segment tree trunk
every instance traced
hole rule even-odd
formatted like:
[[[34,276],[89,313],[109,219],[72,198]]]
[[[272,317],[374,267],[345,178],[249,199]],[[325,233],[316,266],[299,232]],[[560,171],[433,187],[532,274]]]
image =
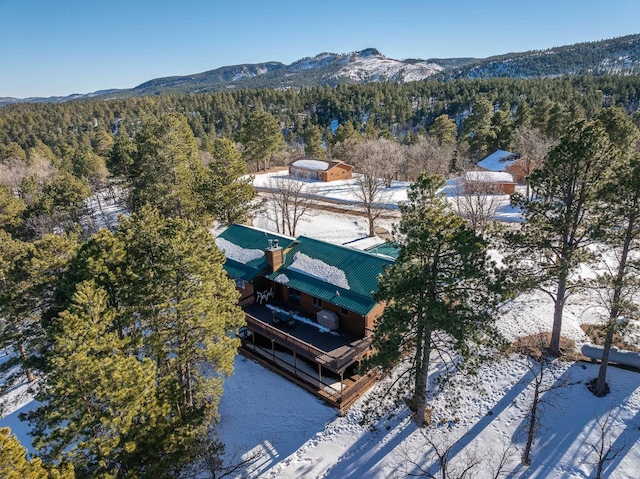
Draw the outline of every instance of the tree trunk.
[[[603,397],[606,393],[606,375],[611,348],[619,313],[620,301],[629,252],[633,238],[633,234],[635,227],[635,215],[631,215],[627,227],[626,232],[615,281],[614,292],[612,300],[604,346],[599,372],[594,389],[594,394],[598,397]]]
[[[414,356],[415,371],[414,376],[414,384],[413,393],[410,402],[410,409],[415,412],[418,407],[419,399],[421,388],[421,384],[420,380],[422,368],[423,350],[424,344],[421,339],[424,333],[424,327],[422,324],[418,324],[416,331],[416,335],[417,341]]]
[[[598,462],[597,470],[596,475],[596,479],[602,479],[602,472],[605,462],[605,458],[601,456],[600,460]]]
[[[523,464],[528,465],[531,463],[530,454],[532,443],[534,438],[537,420],[537,410],[539,402],[540,396],[540,385],[542,378],[542,370],[539,384],[536,377],[536,383],[533,402],[531,407],[531,411],[530,420],[528,426],[527,436],[527,440],[522,460]]]
[[[367,216],[369,224],[369,237],[374,237],[375,235],[375,227],[373,215],[373,214],[370,206],[367,210]]]
[[[25,368],[25,370],[28,382],[33,382],[36,380],[36,376],[35,376],[30,368]],[[27,359],[26,351],[23,343],[21,341],[20,343],[20,354],[24,364],[26,363]]]
[[[557,291],[555,298],[553,324],[551,338],[548,350],[549,355],[556,357],[560,356],[560,339],[564,304],[566,291],[566,286],[568,273],[564,271],[559,275]]]
[[[25,346],[23,341],[19,340],[18,342],[20,355],[22,362],[23,367],[25,367],[25,372],[29,383],[36,381],[36,377],[31,369],[25,366],[28,360]],[[10,322],[16,334],[20,336],[20,329],[14,320]]]
[[[593,393],[598,397],[603,397],[606,393],[606,375],[611,348],[614,334],[615,324],[611,324],[611,321],[615,322],[617,318],[610,318],[610,323],[608,325],[601,362],[598,375]]]
[[[421,363],[421,369],[417,378],[416,389],[416,422],[419,427],[424,427],[428,425],[426,422],[426,398],[428,387],[429,364],[431,348],[430,340],[431,338],[431,330],[425,326],[423,339],[424,343],[423,350],[423,355]]]

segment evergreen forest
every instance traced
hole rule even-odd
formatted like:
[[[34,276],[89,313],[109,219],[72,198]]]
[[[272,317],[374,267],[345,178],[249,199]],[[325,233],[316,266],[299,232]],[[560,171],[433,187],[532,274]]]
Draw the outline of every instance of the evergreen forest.
[[[638,201],[637,128],[640,124],[640,74],[521,79],[510,78],[434,80],[400,84],[388,82],[282,89],[264,89],[43,103],[23,103],[0,107],[0,347],[15,354],[0,365],[2,393],[25,381],[37,383],[38,406],[25,417],[34,432],[38,458],[28,461],[13,437],[0,428],[0,473],[8,462],[24,477],[96,478],[220,477],[224,447],[214,435],[223,380],[231,374],[239,341],[235,334],[245,321],[234,284],[223,272],[224,257],[207,230],[214,224],[241,222],[251,216],[255,194],[248,174],[303,156],[345,159],[366,174],[366,153],[384,147],[393,169],[388,177],[417,181],[412,204],[404,208],[407,248],[391,274],[404,279],[419,257],[426,264],[435,260],[419,247],[439,239],[417,226],[431,222],[457,234],[447,247],[457,252],[459,243],[478,246],[463,258],[469,265],[469,283],[474,285],[485,263],[483,235],[466,229],[460,217],[452,217],[435,195],[436,186],[498,148],[526,154],[544,142],[547,166],[531,176],[530,187],[539,197],[559,199],[564,179],[594,186],[581,202],[588,211],[559,210],[559,203],[536,203],[532,196],[515,197],[531,226],[521,235],[504,236],[526,257],[537,258],[553,232],[559,234],[561,215],[598,218],[593,231],[578,223],[571,234],[594,241],[626,245],[607,225],[628,223],[634,236]],[[452,306],[439,317],[426,317],[416,324],[426,349],[430,347],[432,328],[458,334],[461,349],[479,314],[456,307],[468,296],[450,292],[447,285],[434,284],[434,301]],[[568,279],[590,243],[572,238],[561,262],[547,265],[543,272],[520,271],[510,284],[486,293],[491,298],[534,287],[526,278],[539,277],[550,287]],[[98,211],[116,202],[129,214],[113,224],[100,224]],[[380,298],[401,304],[393,275],[380,292]],[[455,314],[468,319],[463,331],[451,331],[443,326]],[[613,204],[621,190],[631,206],[603,212],[602,203]],[[418,387],[429,364],[416,351]],[[612,325],[622,309],[617,302],[610,307]],[[621,290],[624,274],[608,281]],[[525,143],[526,133],[534,132],[536,145]],[[579,176],[588,159],[596,166]],[[616,184],[618,178],[628,179],[624,190]],[[566,291],[554,291],[560,305]],[[413,285],[423,285],[418,271]],[[555,321],[563,319],[559,306]],[[387,347],[399,352],[396,342]]]

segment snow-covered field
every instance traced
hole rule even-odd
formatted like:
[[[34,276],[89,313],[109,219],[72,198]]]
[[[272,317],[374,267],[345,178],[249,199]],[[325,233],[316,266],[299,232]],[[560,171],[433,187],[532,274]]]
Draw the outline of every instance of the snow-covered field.
[[[479,478],[490,477],[501,457],[505,458],[506,477],[529,478],[595,478],[595,457],[591,445],[597,446],[600,439],[597,419],[610,411],[607,440],[619,454],[605,465],[603,478],[640,479],[640,373],[614,368],[609,368],[608,379],[612,392],[604,398],[595,398],[584,384],[597,374],[597,366],[587,363],[560,363],[554,366],[549,384],[563,385],[549,395],[554,406],[546,409],[542,417],[542,426],[533,447],[531,466],[519,463],[525,439],[522,428],[531,394],[532,375],[525,359],[515,356],[507,357],[482,368],[477,379],[455,381],[455,394],[434,393],[430,401],[433,425],[424,432],[416,428],[406,407],[390,405],[377,417],[369,416],[370,402],[385,384],[379,382],[342,417],[314,396],[250,360],[238,355],[235,364],[235,373],[225,384],[220,410],[219,434],[227,449],[227,459],[232,462],[243,456],[255,458],[246,475],[252,477],[277,478],[394,478],[417,472],[417,465],[428,469],[436,462],[427,438],[440,450],[449,448],[452,468],[462,467],[475,459],[482,459],[473,471]],[[520,296],[506,304],[498,326],[509,340],[551,329],[552,307],[549,299],[539,293]],[[299,224],[298,234],[343,244],[367,236],[367,223],[363,217],[316,210]],[[598,321],[599,314],[587,297],[575,297],[566,308],[562,334],[580,344],[587,339],[578,325]],[[0,422],[0,426],[11,426],[25,446],[31,445],[25,426],[17,420],[18,412],[34,406],[16,392],[11,397],[19,399]],[[351,200],[345,185],[327,184],[335,199]],[[270,228],[268,220],[261,215],[253,221],[256,226]],[[393,220],[384,220],[381,225],[390,230]],[[440,366],[435,362],[433,373],[437,374]]]
[[[615,448],[626,445],[622,453],[606,465],[604,478],[637,478],[640,462],[639,440],[640,402],[637,373],[612,368],[609,378],[613,390],[606,398],[596,399],[583,384],[596,374],[597,368],[591,364],[563,363],[554,370],[553,384],[571,384],[555,391],[554,406],[544,413],[540,437],[534,444],[531,466],[525,467],[519,463],[524,441],[522,426],[530,393],[531,374],[523,360],[511,356],[480,371],[482,381],[461,388],[459,405],[452,408],[446,396],[437,396],[431,403],[435,425],[425,431],[438,448],[452,448],[451,467],[461,467],[474,455],[485,459],[477,468],[478,477],[488,477],[510,442],[515,445],[506,454],[506,470],[513,471],[509,477],[566,478],[592,478],[594,457],[589,451],[590,444],[597,444],[599,436],[596,418],[610,410],[612,418],[609,438]],[[415,427],[407,408],[392,409],[391,413],[370,424],[362,421],[368,395],[356,403],[344,417],[338,417],[314,397],[246,359],[238,357],[235,374],[228,382],[221,406],[222,421],[220,433],[230,452],[244,449],[259,453],[253,471],[253,477],[286,478],[391,478],[417,472],[412,462],[426,468],[436,463],[422,431]],[[242,391],[241,400],[236,397]]]
[[[358,210],[356,192],[358,188],[356,179],[338,180],[330,182],[325,182],[313,180],[305,180],[294,177],[290,177],[287,170],[280,170],[267,173],[255,175],[253,183],[256,188],[261,189],[273,188],[277,178],[306,183],[301,191],[320,201],[342,204],[342,207]],[[393,181],[390,188],[383,188],[377,203],[381,206],[389,209],[391,213],[398,208],[398,204],[407,201],[407,192],[411,183],[402,181]],[[510,195],[494,195],[492,199],[495,205],[495,218],[500,221],[521,221],[521,214],[510,205]],[[456,183],[459,179],[449,179],[441,191],[455,208],[456,204],[455,198],[457,194]]]

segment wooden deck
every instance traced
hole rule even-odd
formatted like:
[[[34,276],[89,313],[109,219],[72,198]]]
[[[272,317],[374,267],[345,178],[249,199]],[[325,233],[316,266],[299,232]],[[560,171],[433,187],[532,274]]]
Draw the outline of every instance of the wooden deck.
[[[371,338],[359,338],[347,333],[334,334],[321,331],[312,325],[296,320],[292,325],[287,322],[272,323],[272,311],[261,305],[254,304],[244,307],[247,325],[241,332],[242,346],[240,350],[242,354],[255,360],[316,395],[332,406],[343,412],[369,388],[377,379],[377,374],[371,371],[363,375],[358,374],[357,363],[365,357],[371,345]]]
[[[241,354],[258,362],[268,369],[277,373],[322,399],[331,406],[343,413],[365,392],[374,384],[378,377],[377,372],[371,371],[362,376],[355,375],[341,380],[340,390],[335,389],[335,385],[330,386],[314,377],[294,368],[291,364],[275,356],[271,356],[265,351],[260,348],[245,347],[243,338],[243,346],[240,350]]]
[[[274,340],[279,344],[337,374],[344,372],[347,368],[362,358],[370,348],[372,338],[361,338],[342,332],[334,333],[321,332],[314,326],[298,321],[292,326],[282,322],[276,324],[272,323],[272,312],[264,306],[254,304],[245,308],[245,312],[248,330]]]

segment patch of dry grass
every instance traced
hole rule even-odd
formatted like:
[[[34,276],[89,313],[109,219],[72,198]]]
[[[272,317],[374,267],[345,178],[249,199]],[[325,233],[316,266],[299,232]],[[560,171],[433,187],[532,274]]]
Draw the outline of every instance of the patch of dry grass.
[[[604,346],[604,343],[606,335],[605,325],[589,324],[582,324],[580,327],[587,335],[592,343],[599,346]],[[615,333],[613,337],[613,346],[621,350],[640,352],[640,348],[632,344],[625,341],[619,333]]]
[[[551,332],[545,332],[519,338],[511,345],[510,352],[514,352],[522,355],[529,356],[537,360],[541,358],[543,353],[545,353],[550,342],[551,336]],[[575,342],[565,337],[560,337],[560,344],[561,360],[572,361],[584,360],[585,358],[582,354],[576,351]]]

